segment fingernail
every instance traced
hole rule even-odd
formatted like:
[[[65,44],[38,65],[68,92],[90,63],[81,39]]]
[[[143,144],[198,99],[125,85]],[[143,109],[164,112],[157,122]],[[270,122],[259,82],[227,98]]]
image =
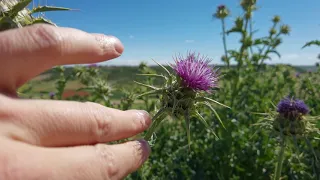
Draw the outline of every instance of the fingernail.
[[[145,161],[146,161],[150,154],[151,150],[151,149],[148,142],[142,139],[138,140],[138,143],[140,147],[139,147],[141,151],[143,156],[142,155],[142,160]]]
[[[124,49],[123,45],[119,39],[115,37],[111,36],[107,36],[102,34],[93,34],[103,50],[108,51],[110,51],[112,49],[116,51],[119,55],[121,55]]]
[[[143,110],[137,110],[137,115],[140,117],[137,117],[145,123],[145,126],[143,127],[149,127],[149,125],[150,125],[152,121],[150,115],[147,111]]]

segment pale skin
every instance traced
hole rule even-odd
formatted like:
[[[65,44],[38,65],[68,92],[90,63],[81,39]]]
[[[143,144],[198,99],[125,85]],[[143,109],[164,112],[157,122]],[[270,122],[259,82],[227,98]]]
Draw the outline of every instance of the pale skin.
[[[91,180],[122,179],[139,168],[149,156],[150,148],[147,142],[143,140],[132,141],[115,145],[109,145],[105,143],[130,137],[140,133],[147,129],[152,122],[147,112],[138,110],[123,111],[88,102],[84,103],[68,101],[20,99],[16,95],[16,89],[40,73],[57,65],[93,63],[114,59],[121,55],[124,49],[122,44],[117,38],[100,34],[90,34],[76,29],[56,27],[48,25],[36,25],[23,28],[5,31],[0,33],[0,167],[0,179],[13,180],[44,180]]]

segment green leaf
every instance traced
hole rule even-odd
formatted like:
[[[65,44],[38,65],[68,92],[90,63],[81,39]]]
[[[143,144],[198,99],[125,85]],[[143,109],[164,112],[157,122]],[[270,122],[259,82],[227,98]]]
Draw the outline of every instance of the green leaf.
[[[187,108],[185,111],[184,117],[185,115],[186,128],[187,132],[187,136],[189,149],[190,149],[191,140],[190,133],[190,120],[189,111]]]
[[[166,79],[168,78],[162,75],[156,74],[137,74],[135,75],[142,76],[148,76],[161,77],[165,79]]]
[[[219,102],[215,100],[205,97],[200,97],[196,98],[196,100],[202,102],[207,101],[215,103],[225,107],[231,109],[230,107]]]
[[[217,139],[218,137],[214,131],[209,125],[207,122],[201,115],[197,110],[195,113],[195,115],[207,129],[209,129],[212,134],[213,132],[213,134]]]
[[[151,126],[147,132],[144,137],[145,140],[149,141],[152,136],[152,134],[156,131],[158,127],[164,119],[164,117],[162,117],[167,115],[165,114],[168,110],[168,108],[162,108],[153,116],[152,121],[152,122]]]
[[[270,50],[265,53],[267,54],[271,53],[276,54],[280,59],[281,57],[280,53],[275,50]]]
[[[310,41],[305,44],[302,48],[302,49],[308,46],[314,45],[319,46],[320,46],[320,40],[312,40],[314,41]]]
[[[255,39],[253,43],[253,45],[258,45],[263,44],[263,43],[261,39]]]
[[[154,90],[161,90],[159,88],[149,85],[145,84],[135,81],[134,82],[142,86],[144,86],[150,88]]]
[[[16,23],[14,22],[12,18],[5,16],[3,17],[1,17],[0,20],[0,31],[2,31],[7,30],[12,28],[16,28],[18,27]]]
[[[269,113],[265,113],[253,112],[249,112],[249,113],[257,115],[269,115]]]
[[[171,74],[167,68],[166,68],[162,65],[153,59],[152,60],[166,71],[169,76],[171,76]]]
[[[162,91],[162,89],[158,90],[152,90],[141,94],[136,96],[136,98],[137,98],[148,95],[156,94]]]
[[[213,112],[218,119],[221,124],[222,125],[224,129],[226,129],[220,117],[214,108],[207,102],[203,103]]]
[[[28,13],[31,14],[41,12],[56,11],[68,11],[72,9],[68,8],[61,7],[47,6],[40,6],[35,8],[34,8]]]
[[[40,23],[49,24],[55,26],[57,25],[55,24],[49,20],[42,18],[38,18],[34,19],[31,23],[26,24],[29,25],[31,25]]]
[[[242,35],[242,29],[238,27],[234,27],[229,30],[225,32],[227,33],[225,34],[229,35],[231,33],[241,33]]]
[[[19,2],[12,7],[9,13],[9,15],[11,18],[15,18],[17,14],[29,5],[32,1],[33,0],[20,0]]]

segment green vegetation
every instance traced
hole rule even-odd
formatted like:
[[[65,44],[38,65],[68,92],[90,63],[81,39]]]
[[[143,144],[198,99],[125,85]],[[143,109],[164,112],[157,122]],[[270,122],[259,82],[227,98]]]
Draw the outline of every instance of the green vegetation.
[[[320,179],[320,164],[319,160],[320,146],[319,134],[305,131],[298,135],[290,134],[284,138],[282,134],[273,129],[269,130],[260,126],[255,126],[263,117],[259,113],[269,113],[275,111],[274,105],[286,96],[290,96],[301,99],[310,107],[310,116],[318,121],[318,126],[313,128],[319,131],[320,125],[319,119],[320,111],[320,67],[294,67],[287,65],[266,65],[265,61],[273,55],[282,56],[278,49],[281,44],[283,37],[290,33],[290,26],[282,23],[280,16],[274,16],[270,23],[270,29],[267,35],[262,37],[255,37],[252,21],[252,14],[257,12],[256,0],[242,0],[240,6],[244,13],[237,17],[232,27],[225,27],[226,22],[231,12],[224,6],[219,6],[213,17],[221,20],[223,33],[224,53],[221,59],[224,65],[220,70],[222,76],[219,82],[220,88],[209,97],[231,107],[231,110],[218,106],[214,107],[223,122],[225,129],[221,125],[218,118],[210,110],[203,108],[201,112],[209,127],[214,130],[218,137],[206,130],[198,118],[192,118],[190,128],[191,144],[189,150],[187,136],[185,132],[185,125],[183,121],[167,119],[156,132],[156,139],[153,138],[152,155],[142,168],[130,175],[127,179],[212,179],[229,180],[252,179],[256,180],[275,179]],[[133,108],[142,108],[154,115],[160,104],[161,94],[150,97],[138,97],[136,96],[149,90],[133,82],[133,80],[156,86],[161,86],[163,82],[157,78],[151,77],[146,78],[134,75],[139,73],[148,74],[159,74],[164,73],[160,67],[149,67],[143,63],[138,67],[80,67],[70,68],[58,67],[44,73],[19,89],[21,97],[62,99],[97,102],[109,107],[125,110]],[[229,50],[226,41],[229,34],[239,34],[241,44],[237,49]],[[68,90],[76,90],[79,94],[64,95]],[[309,45],[319,45],[318,41],[310,41],[305,48]],[[49,92],[56,93],[49,98]],[[232,61],[236,63],[234,67],[230,65]],[[286,144],[279,139],[287,139]]]

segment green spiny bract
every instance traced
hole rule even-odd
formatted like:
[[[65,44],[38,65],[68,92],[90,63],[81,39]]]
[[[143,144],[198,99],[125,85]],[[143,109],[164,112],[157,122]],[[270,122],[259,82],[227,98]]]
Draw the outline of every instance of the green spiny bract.
[[[137,97],[148,95],[160,95],[160,108],[154,116],[153,119],[153,123],[145,136],[145,140],[150,140],[156,129],[167,115],[177,120],[180,119],[185,119],[188,139],[188,143],[190,144],[190,120],[192,116],[199,120],[215,135],[214,131],[212,130],[210,126],[198,110],[200,106],[204,106],[211,110],[218,119],[224,128],[224,126],[218,114],[211,104],[211,103],[215,103],[226,107],[228,107],[212,99],[205,97],[205,93],[210,93],[212,88],[217,88],[218,73],[208,66],[209,61],[205,58],[196,57],[194,53],[190,53],[186,58],[180,57],[176,59],[176,64],[169,67],[175,72],[171,73],[168,69],[156,62],[160,66],[165,70],[167,75],[151,74],[142,74],[140,75],[159,77],[163,78],[165,81],[162,87],[158,88],[147,84],[137,83],[153,90],[142,94]]]
[[[71,10],[68,8],[59,7],[47,6],[39,6],[32,9],[27,8],[32,1],[33,0],[4,0],[0,1],[0,31],[8,30],[9,29],[18,28],[39,23],[44,23],[48,24],[55,25],[54,23],[47,19],[42,17],[34,17],[33,15],[36,13],[46,12],[48,11],[52,11]]]
[[[307,137],[318,138],[312,135],[320,135],[320,130],[316,127],[318,119],[320,121],[320,116],[314,116],[306,115],[309,111],[307,106],[305,105],[303,101],[286,98],[279,102],[277,109],[277,111],[271,111],[268,113],[264,113],[261,115],[265,115],[265,118],[261,120],[256,124],[261,126],[261,128],[265,128],[278,133],[282,136],[301,137]]]

